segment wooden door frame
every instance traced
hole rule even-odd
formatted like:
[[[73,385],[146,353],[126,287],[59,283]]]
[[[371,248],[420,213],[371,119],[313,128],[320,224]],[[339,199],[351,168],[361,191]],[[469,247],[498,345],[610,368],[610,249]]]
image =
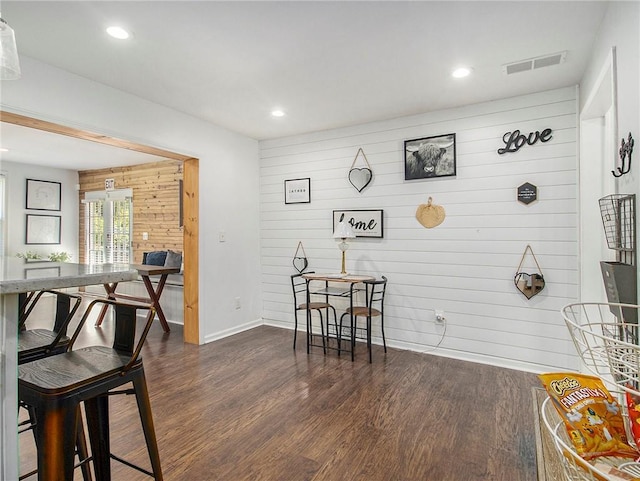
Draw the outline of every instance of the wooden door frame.
[[[183,298],[184,324],[184,342],[195,344],[199,344],[199,305],[198,301],[199,293],[199,262],[198,258],[199,248],[198,238],[199,232],[199,159],[165,150],[80,129],[70,127],[17,114],[0,110],[0,121],[79,139],[153,155],[168,159],[183,161],[183,205],[184,227],[183,233],[184,267],[184,294]]]

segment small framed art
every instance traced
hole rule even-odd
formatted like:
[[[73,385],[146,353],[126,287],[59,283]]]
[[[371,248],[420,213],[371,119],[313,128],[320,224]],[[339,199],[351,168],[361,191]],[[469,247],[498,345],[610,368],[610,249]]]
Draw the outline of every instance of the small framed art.
[[[31,179],[26,179],[26,209],[35,210],[61,211],[61,182],[46,181]]]
[[[411,180],[452,176],[456,176],[456,148],[455,143],[456,137],[455,133],[451,134],[429,137],[404,141],[405,175],[405,180]]]
[[[25,244],[61,244],[61,216],[26,214],[26,237]]]
[[[285,204],[310,203],[310,178],[304,178],[300,179],[284,180],[285,198]]]

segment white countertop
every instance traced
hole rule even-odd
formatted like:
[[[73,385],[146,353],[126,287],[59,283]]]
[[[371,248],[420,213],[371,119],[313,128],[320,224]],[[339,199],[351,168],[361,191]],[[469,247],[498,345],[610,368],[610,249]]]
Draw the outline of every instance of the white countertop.
[[[109,283],[129,281],[137,279],[138,271],[128,264],[112,264],[92,265],[43,261],[39,262],[27,262],[23,259],[12,257],[0,257],[0,294],[13,294],[32,291]]]

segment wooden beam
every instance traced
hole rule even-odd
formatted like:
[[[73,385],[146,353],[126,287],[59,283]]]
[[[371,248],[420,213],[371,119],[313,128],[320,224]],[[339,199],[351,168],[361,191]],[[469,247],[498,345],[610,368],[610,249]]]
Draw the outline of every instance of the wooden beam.
[[[184,265],[184,342],[195,344],[199,344],[199,311],[198,292],[199,266],[197,254],[199,249],[199,159],[189,159],[183,163],[183,217],[184,227],[183,231]]]
[[[121,148],[129,150],[157,156],[169,159],[185,161],[192,157],[161,149],[88,131],[65,126],[51,122],[41,120],[5,111],[0,111],[0,121],[53,133]]]

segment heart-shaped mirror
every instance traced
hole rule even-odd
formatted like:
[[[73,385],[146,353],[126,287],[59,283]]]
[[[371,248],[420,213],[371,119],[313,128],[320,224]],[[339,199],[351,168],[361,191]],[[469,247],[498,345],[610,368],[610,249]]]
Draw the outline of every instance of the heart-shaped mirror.
[[[531,274],[520,272],[514,276],[514,282],[518,290],[528,299],[530,299],[539,293],[544,289],[545,285],[544,277],[540,274]]]
[[[368,168],[352,168],[349,173],[349,180],[352,185],[360,192],[371,182],[372,178],[372,171]]]
[[[302,273],[308,266],[308,262],[306,257],[294,257],[293,261],[293,265],[296,270],[300,273]]]

